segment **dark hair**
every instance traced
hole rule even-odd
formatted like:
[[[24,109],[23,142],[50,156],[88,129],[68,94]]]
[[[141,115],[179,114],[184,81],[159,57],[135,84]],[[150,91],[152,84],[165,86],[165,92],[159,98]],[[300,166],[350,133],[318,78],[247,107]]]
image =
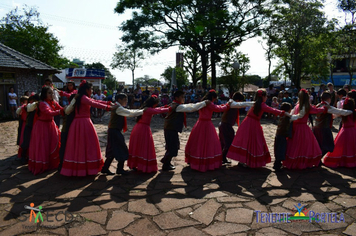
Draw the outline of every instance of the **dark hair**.
[[[70,92],[68,88],[68,84],[71,83],[73,86],[73,90],[77,89],[76,88],[75,83],[73,81],[69,81],[68,83],[67,81],[66,91],[69,92]]]
[[[47,97],[48,90],[52,89],[51,87],[47,86],[43,86],[40,94],[40,100],[45,101],[45,100]]]
[[[76,95],[77,94],[71,94],[68,100],[69,102],[70,103]]]
[[[183,91],[179,90],[175,92],[173,96],[174,98],[175,99],[185,94]]]
[[[327,82],[327,87],[331,86],[335,86],[330,82],[328,84]]]
[[[151,97],[147,99],[141,107],[140,109],[143,109],[147,107],[147,108],[151,108],[155,105],[159,103],[159,99],[156,97]],[[142,117],[142,114],[140,117],[139,115],[136,119],[137,123]]]
[[[29,93],[29,91],[25,91],[24,94],[26,96],[25,94],[28,93]]]
[[[348,97],[353,99],[356,100],[356,90],[354,90],[350,91],[347,95]]]
[[[78,92],[78,98],[76,99],[76,103],[75,105],[77,109],[78,113],[80,108],[81,103],[81,99],[83,95],[88,96],[87,91],[87,89],[91,89],[92,87],[92,83],[87,82],[85,83],[84,83],[79,87]]]
[[[53,83],[52,79],[48,78],[44,80],[44,83],[49,82],[52,84]]]
[[[280,110],[282,110],[288,112],[291,110],[292,106],[291,104],[287,102],[283,102],[280,108]]]
[[[30,98],[27,96],[21,96],[20,99],[20,103],[24,103],[23,102],[28,100]]]
[[[233,100],[236,101],[243,101],[245,98],[242,94],[241,92],[235,92],[232,97]]]
[[[346,95],[346,90],[344,89],[340,89],[337,91],[337,95],[347,96]]]
[[[10,87],[9,90],[10,92],[12,88],[13,90],[14,88],[14,87]]]
[[[217,95],[215,91],[210,91],[201,99],[204,100],[210,100],[211,101],[215,98],[217,98]]]
[[[303,106],[305,108],[305,112],[308,113],[310,109],[310,105],[309,94],[303,91],[306,91],[304,90],[300,90],[298,94],[299,104],[299,110],[302,110]]]
[[[29,97],[29,102],[35,102],[40,100],[40,98],[39,94],[35,94]]]
[[[329,91],[325,91],[322,93],[321,100],[324,101],[328,99],[331,99],[331,93]]]
[[[347,88],[347,89],[351,90],[351,86],[349,85],[344,85],[343,88]]]
[[[353,120],[356,120],[355,102],[355,100],[351,98],[350,99],[349,97],[347,102],[346,99],[343,105],[343,109],[348,110],[354,111],[353,112]],[[342,122],[345,123],[347,121],[348,117],[349,116],[343,116],[342,118]]]
[[[128,97],[127,96],[127,95],[123,93],[120,93],[115,96],[115,100],[118,101],[119,99],[122,100]]]
[[[261,89],[257,90],[257,91],[255,95],[255,103],[253,107],[253,113],[257,116],[259,116],[259,114],[261,110],[261,105],[263,101],[263,97],[266,97],[267,95],[266,91]],[[261,91],[263,92],[260,92],[261,94],[260,96],[259,92],[259,91]]]

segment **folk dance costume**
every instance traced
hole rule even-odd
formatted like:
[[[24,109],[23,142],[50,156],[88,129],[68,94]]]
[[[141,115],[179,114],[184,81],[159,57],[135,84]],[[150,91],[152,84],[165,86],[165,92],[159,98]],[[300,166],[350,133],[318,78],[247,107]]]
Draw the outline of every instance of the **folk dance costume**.
[[[33,127],[37,120],[38,114],[37,110],[38,102],[34,102],[30,104],[27,104],[26,111],[27,115],[25,124],[23,124],[24,126],[23,140],[20,144],[21,152],[21,160],[22,164],[28,163],[27,162],[28,156],[28,152],[30,145],[31,136]]]
[[[353,115],[349,115],[345,123],[344,121],[342,127],[335,139],[335,146],[333,152],[328,152],[323,160],[324,165],[332,168],[341,167],[356,167],[356,131],[355,122],[353,119]]]
[[[332,114],[340,115],[345,116],[352,114],[352,111],[334,108],[335,107],[330,106],[327,112],[328,113],[322,113],[317,115],[316,123],[314,129],[313,127],[313,132],[317,140],[323,156],[328,152],[333,152],[334,148],[334,140],[333,135],[331,130],[333,123],[333,119]],[[320,102],[316,107],[319,108],[330,105],[325,101]]]
[[[21,106],[16,110],[16,113],[19,117],[19,123],[18,132],[17,145],[19,145],[18,154],[18,158],[21,158],[22,156],[22,149],[20,145],[21,144],[22,144],[24,136],[24,132],[26,123],[27,115],[27,104],[25,104]]]
[[[213,112],[223,112],[229,109],[229,105],[216,105],[212,103],[207,106],[199,110],[199,118],[192,130],[189,137],[185,150],[185,162],[190,164],[191,169],[197,170],[201,172],[205,172],[208,170],[213,170],[221,167],[222,163],[222,152],[220,142],[214,126],[211,119]]]
[[[186,112],[194,112],[203,108],[207,105],[205,101],[194,104],[182,104],[175,100],[171,104],[172,109],[167,115],[165,119],[164,128],[164,135],[166,144],[165,148],[166,152],[161,162],[163,163],[163,170],[169,170],[174,168],[171,164],[172,158],[177,156],[180,148],[180,144],[179,137],[178,133],[181,133],[183,129],[183,124],[186,128]]]
[[[39,115],[36,122],[33,127],[30,144],[29,151],[29,158],[28,167],[31,172],[35,175],[39,174],[47,170],[55,169],[58,167],[59,161],[60,136],[60,132],[54,121],[54,116],[59,116],[57,115],[63,114],[63,108],[59,106],[58,102],[46,100],[39,103]]]
[[[97,134],[90,118],[90,110],[91,106],[96,108],[110,110],[109,102],[99,101],[90,98],[85,95],[81,96],[81,104],[79,110],[75,107],[75,116],[68,132],[67,142],[66,147],[61,174],[67,176],[77,176],[96,175],[101,169],[104,163],[101,155],[101,151]],[[75,103],[75,99],[73,99],[71,103]]]
[[[77,94],[78,92],[78,90],[72,90],[71,92],[61,91],[59,91],[59,95],[63,97],[70,98],[71,95],[73,94]]]
[[[272,108],[268,106],[263,102],[261,104],[261,110],[258,116],[253,113],[254,108],[250,109],[246,117],[241,124],[237,131],[234,139],[227,154],[227,158],[235,160],[245,164],[252,168],[258,168],[264,166],[271,161],[271,157],[263,134],[263,130],[261,125],[260,120],[262,116],[265,112],[271,113],[277,116],[284,116],[285,112],[277,109]]]
[[[103,167],[101,171],[102,173],[113,174],[108,170],[114,158],[118,161],[117,169],[116,174],[126,174],[123,168],[124,166],[124,162],[129,158],[129,152],[126,144],[125,139],[121,131],[126,132],[127,130],[127,117],[134,117],[139,116],[143,114],[143,110],[130,110],[123,107],[120,103],[116,102],[116,105],[120,105],[116,110],[111,112],[111,116],[108,127],[107,143],[106,150],[106,159]]]
[[[235,124],[235,122],[238,126],[240,125],[239,118],[239,109],[241,108],[250,107],[254,105],[254,102],[235,102],[233,101],[230,106],[230,109],[226,111],[223,113],[221,121],[219,125],[219,136],[220,142],[222,149],[222,157],[223,163],[228,163],[226,156],[235,136],[235,132],[233,128]]]
[[[322,156],[322,152],[316,139],[311,130],[307,124],[309,114],[326,113],[327,111],[326,107],[317,108],[310,106],[309,113],[306,113],[304,107],[300,112],[298,103],[291,114],[298,114],[299,119],[293,122],[293,134],[291,139],[288,139],[287,144],[286,158],[283,162],[284,166],[289,169],[304,169],[319,165]]]
[[[136,169],[145,173],[155,172],[158,170],[153,138],[151,133],[150,124],[152,116],[156,114],[166,113],[170,111],[171,108],[158,107],[160,108],[147,108],[143,113],[142,117],[134,127],[131,133],[129,147],[129,158],[127,164],[131,169]]]

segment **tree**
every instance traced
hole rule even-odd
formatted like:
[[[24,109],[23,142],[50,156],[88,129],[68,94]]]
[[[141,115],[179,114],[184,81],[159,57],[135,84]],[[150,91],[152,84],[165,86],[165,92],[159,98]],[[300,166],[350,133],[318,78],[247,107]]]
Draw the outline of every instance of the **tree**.
[[[188,80],[188,75],[186,71],[180,67],[175,67],[175,68],[168,66],[165,70],[161,75],[165,80],[168,88],[171,86],[171,81],[173,69],[175,69],[176,73],[176,76],[177,88],[181,89],[183,85],[188,85],[189,81]]]
[[[140,63],[145,59],[145,55],[144,51],[140,49],[136,46],[132,44],[131,45],[119,46],[117,48],[118,51],[114,53],[113,60],[111,66],[113,69],[117,68],[121,70],[129,69],[132,73],[132,85],[134,88],[135,82],[135,77],[134,73],[136,68],[140,67]]]
[[[282,4],[278,5],[276,11],[273,15],[271,25],[273,25],[271,34],[274,36],[274,42],[276,46],[274,53],[280,60],[280,65],[284,65],[284,70],[294,85],[298,88],[300,88],[300,81],[303,75],[311,71],[308,70],[310,63],[320,64],[320,57],[313,59],[314,55],[308,51],[311,44],[318,44],[317,40],[323,33],[328,32],[328,23],[324,13],[320,10],[323,5],[319,0],[284,0]],[[327,47],[327,45],[321,43],[317,45],[320,46]],[[324,53],[324,50],[319,50],[323,53]],[[313,52],[318,53],[318,51]]]
[[[142,0],[120,0],[115,10],[118,14],[122,14],[127,10],[133,10],[132,18],[123,22],[120,29],[124,32],[122,39],[124,42],[133,43],[140,48],[148,49],[152,51],[156,52],[174,45],[178,45],[189,48],[196,51],[200,56],[202,64],[202,76],[203,86],[206,87],[207,83],[207,69],[210,61],[211,67],[212,87],[215,87],[216,81],[216,64],[220,59],[220,55],[225,49],[237,46],[243,41],[260,33],[260,27],[264,21],[264,16],[269,13],[268,9],[270,5],[270,0],[243,0],[239,1],[231,0],[198,0],[194,1],[178,0]]]
[[[183,58],[184,64],[183,66],[184,68],[189,74],[191,76],[193,85],[196,86],[197,82],[202,79],[201,66],[201,62],[199,54],[194,50],[193,49],[189,50],[189,49],[183,52]]]
[[[0,22],[0,42],[7,46],[16,50],[26,55],[34,58],[47,64],[59,69],[66,68],[71,64],[69,60],[59,54],[59,52],[62,48],[57,38],[53,34],[48,32],[48,26],[43,24],[39,17],[40,15],[36,8],[32,7],[32,8],[25,6],[22,14],[17,7],[9,12]]]
[[[105,78],[103,82],[109,89],[115,89],[119,87],[119,86],[118,82],[117,82],[115,77],[111,74],[110,70],[103,65],[103,64],[99,62],[94,62],[96,63],[86,64],[84,66],[85,68],[90,69],[100,69],[105,70]]]
[[[145,76],[143,77],[136,78],[136,84],[140,84],[142,86],[160,86],[162,83],[158,80],[147,75],[143,75]]]

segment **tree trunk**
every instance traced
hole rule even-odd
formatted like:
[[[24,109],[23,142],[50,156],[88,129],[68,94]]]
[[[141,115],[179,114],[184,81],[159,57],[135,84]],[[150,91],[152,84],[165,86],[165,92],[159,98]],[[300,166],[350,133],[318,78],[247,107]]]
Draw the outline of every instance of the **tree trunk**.
[[[135,89],[134,78],[134,68],[132,71],[132,83],[133,89]]]
[[[202,68],[202,86],[205,90],[207,87],[207,59],[205,49],[204,49],[201,54]]]
[[[211,88],[214,89],[216,88],[216,63],[215,59],[216,61],[215,53],[213,50],[211,53]]]

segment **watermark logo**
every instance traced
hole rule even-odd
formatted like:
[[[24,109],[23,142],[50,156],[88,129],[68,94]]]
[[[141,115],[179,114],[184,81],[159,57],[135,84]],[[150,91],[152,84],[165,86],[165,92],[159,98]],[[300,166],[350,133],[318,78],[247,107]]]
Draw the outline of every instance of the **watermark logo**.
[[[28,220],[30,222],[39,223],[40,221],[43,222],[46,220],[48,222],[60,222],[64,220],[64,222],[68,223],[74,220],[74,217],[72,213],[68,211],[62,211],[54,212],[54,210],[44,210],[42,206],[38,206],[36,209],[34,203],[31,203],[30,206],[25,205],[24,207],[26,210],[30,210],[30,212],[26,211],[22,211],[19,218],[18,219],[19,221],[24,222]]]
[[[306,221],[320,223],[336,223],[345,222],[343,213],[329,212],[315,212],[306,208],[306,205],[301,205],[303,204],[299,203],[293,206],[296,208],[291,211],[293,212],[275,213],[266,213],[259,211],[255,210],[256,216],[256,223],[290,223],[294,221]]]

